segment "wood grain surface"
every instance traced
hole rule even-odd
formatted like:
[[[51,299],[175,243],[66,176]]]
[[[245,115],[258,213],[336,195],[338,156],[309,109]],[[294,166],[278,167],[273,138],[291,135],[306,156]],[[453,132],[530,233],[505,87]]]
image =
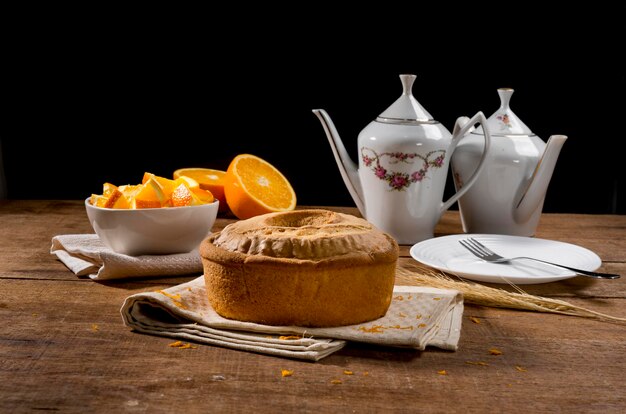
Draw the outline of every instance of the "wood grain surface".
[[[92,233],[82,201],[0,201],[0,413],[53,411],[64,412],[136,412],[145,413],[176,412],[374,412],[478,413],[487,412],[625,412],[626,392],[623,384],[626,368],[626,326],[574,317],[466,305],[459,350],[453,353],[432,348],[420,351],[353,344],[316,363],[291,360],[203,345],[191,350],[169,347],[171,339],[134,333],[123,325],[119,312],[123,300],[133,293],[164,288],[190,280],[192,276],[99,283],[76,277],[49,252],[52,237],[59,234]],[[626,317],[626,216],[549,214],[542,217],[537,237],[574,243],[595,251],[603,260],[602,270],[623,274],[623,278],[611,282],[578,277],[555,283],[523,286],[527,292],[561,299],[615,316]],[[462,232],[457,212],[447,212],[436,229],[437,236]],[[412,262],[404,245],[399,266],[406,266]],[[213,229],[220,229],[234,219],[220,217]],[[281,369],[293,370],[293,376],[281,377]],[[334,209],[356,215],[355,208]],[[493,347],[503,352],[500,356],[489,353]]]

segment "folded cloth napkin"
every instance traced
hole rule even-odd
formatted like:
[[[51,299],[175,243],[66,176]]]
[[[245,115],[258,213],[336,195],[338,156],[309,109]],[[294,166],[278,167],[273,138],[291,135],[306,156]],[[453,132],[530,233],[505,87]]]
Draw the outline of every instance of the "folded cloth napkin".
[[[96,234],[55,235],[52,240],[51,253],[56,255],[66,266],[78,276],[88,276],[95,280],[106,280],[136,277],[159,276],[174,276],[203,273],[203,267],[198,250],[183,254],[130,256],[113,252],[101,242]]]
[[[203,276],[189,282],[163,290],[135,294],[126,299],[121,309],[122,318],[126,325],[139,332],[272,355],[316,361],[340,349],[349,341],[363,342],[390,346],[407,347],[423,350],[429,345],[448,350],[456,350],[460,336],[463,302],[461,293],[457,291],[415,286],[395,286],[393,299],[387,314],[380,319],[356,325],[330,328],[308,328],[292,326],[272,326],[232,320],[221,317],[213,309],[208,301]]]

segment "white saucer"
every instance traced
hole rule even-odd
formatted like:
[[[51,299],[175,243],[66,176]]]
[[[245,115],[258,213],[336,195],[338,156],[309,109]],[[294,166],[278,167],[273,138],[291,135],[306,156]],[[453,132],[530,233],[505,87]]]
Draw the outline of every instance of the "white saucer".
[[[476,239],[495,252],[505,257],[522,256],[528,256],[585,270],[593,271],[600,267],[602,263],[600,258],[594,252],[579,246],[562,242],[536,238],[489,234],[458,234],[429,239],[416,244],[410,249],[410,254],[415,260],[440,270],[466,278],[482,282],[497,283],[534,284],[551,282],[570,278],[577,275],[568,270],[528,260],[517,260],[507,264],[496,264],[486,262],[474,256],[460,244],[459,240],[471,237]]]

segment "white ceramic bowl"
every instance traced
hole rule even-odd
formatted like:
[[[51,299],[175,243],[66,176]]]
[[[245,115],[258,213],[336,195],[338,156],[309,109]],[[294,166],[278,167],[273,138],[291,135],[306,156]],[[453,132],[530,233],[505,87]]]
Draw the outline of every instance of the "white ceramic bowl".
[[[105,245],[115,252],[134,256],[152,254],[164,254],[185,253],[197,248],[204,238],[208,236],[216,219],[219,203],[218,199],[210,204],[194,206],[142,209],[114,209],[97,207],[90,204],[88,197],[85,201],[87,215],[94,230]]]

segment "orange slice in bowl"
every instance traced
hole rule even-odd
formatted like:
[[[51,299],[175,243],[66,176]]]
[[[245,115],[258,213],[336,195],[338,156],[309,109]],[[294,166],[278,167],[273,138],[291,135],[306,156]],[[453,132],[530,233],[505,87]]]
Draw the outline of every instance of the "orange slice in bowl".
[[[203,188],[192,188],[191,191],[195,200],[200,204],[207,204],[212,203],[215,199],[213,195],[210,191],[202,189]]]
[[[141,185],[141,187],[135,195],[134,202],[134,208],[140,209],[143,208],[158,208],[162,207],[164,202],[166,202],[166,198],[163,193],[163,189],[159,182],[152,177],[146,183]]]
[[[296,195],[291,185],[281,172],[268,162],[256,156],[248,154],[242,154],[235,157],[231,163],[224,178],[224,191],[227,202],[234,215],[241,219],[245,219],[255,216],[272,212],[290,211],[296,207]]]
[[[199,188],[201,188],[200,187],[199,183],[195,180],[189,177],[185,176],[180,176],[182,177],[177,178],[174,180],[175,186],[177,186],[181,184],[183,184],[190,189]]]
[[[118,188],[118,187],[110,183],[105,183],[103,186],[103,194],[99,195],[93,194],[90,200],[92,205],[99,207],[108,208],[125,208],[128,204],[122,192]]]
[[[173,191],[171,197],[173,207],[178,207],[191,205],[193,198],[191,191],[187,186],[182,183],[176,187]]]
[[[210,191],[213,196],[220,201],[219,212],[223,212],[228,210],[228,207],[224,193],[224,178],[227,172],[219,170],[204,168],[182,168],[174,171],[173,178],[176,179],[183,177],[188,177],[193,179],[198,182],[201,189]]]

